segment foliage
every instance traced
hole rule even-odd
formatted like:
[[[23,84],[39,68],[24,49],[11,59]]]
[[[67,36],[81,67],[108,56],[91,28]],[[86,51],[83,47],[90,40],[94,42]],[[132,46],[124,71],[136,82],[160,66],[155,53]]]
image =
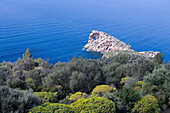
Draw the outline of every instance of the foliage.
[[[128,107],[124,102],[123,104],[122,99],[117,96],[116,92],[112,93],[108,93],[104,94],[103,98],[104,96],[104,98],[108,98],[108,99],[113,101],[115,103],[116,107],[116,112],[119,113],[126,113],[128,111]]]
[[[15,89],[11,89],[7,87],[2,87],[0,86],[0,113],[24,113],[28,112],[28,110],[40,104],[40,98],[32,93],[31,91],[27,91],[23,92]]]
[[[139,86],[137,86],[133,88],[136,90],[139,91],[141,90],[141,87]]]
[[[88,95],[85,93],[80,92],[76,92],[76,93],[71,95],[69,99],[72,100],[76,101],[77,100],[83,98],[87,98]]]
[[[78,109],[79,111],[79,113],[81,112],[84,113],[90,113],[88,112],[95,113],[114,113],[116,111],[115,104],[115,103],[110,100],[106,98],[100,97],[92,97],[94,98],[84,99],[85,98],[80,99],[70,105]]]
[[[58,101],[57,95],[58,97],[57,92],[53,93],[49,92],[34,92],[34,94],[39,96],[41,98],[41,102],[44,103],[49,102],[53,102],[53,103]]]
[[[158,53],[155,57],[154,59],[156,63],[161,64],[163,63],[163,60],[164,58],[162,53]]]
[[[116,93],[115,95],[121,99],[123,103],[127,105],[128,106],[128,110],[129,110],[134,106],[135,102],[139,100],[140,99],[140,95],[138,91],[137,91],[132,88],[128,87],[124,87],[117,92]]]
[[[62,100],[59,101],[59,103],[69,105],[74,102],[76,101],[74,100],[70,100],[68,96]]]
[[[111,87],[108,85],[99,85],[97,86],[93,89],[92,94],[94,96],[98,96],[102,97],[105,93],[111,93],[117,90],[116,89],[116,88]]]
[[[160,105],[162,109],[166,109],[168,105],[168,97],[170,97],[170,87],[169,89],[170,85],[170,72],[164,67],[166,66],[161,66],[163,67],[154,70],[152,74],[149,74],[145,77],[144,78],[145,83],[144,84],[142,87],[141,94],[143,95],[150,94],[154,96],[158,99],[159,105]]]
[[[166,67],[167,67],[168,70],[170,70],[170,61],[169,61]]]
[[[87,97],[87,95],[92,94],[87,98],[93,97],[102,96],[114,101],[117,112],[123,113],[124,112],[130,112],[136,102],[140,99],[139,92],[143,96],[150,94],[156,97],[159,105],[162,109],[166,109],[169,105],[170,89],[170,62],[166,65],[163,59],[163,55],[159,54],[153,59],[147,58],[141,54],[136,52],[122,51],[115,51],[116,54],[112,54],[111,53],[112,57],[106,58],[101,58],[96,60],[88,59],[84,59],[83,56],[79,57],[75,56],[67,63],[58,62],[54,66],[40,58],[34,59],[28,48],[23,55],[22,59],[19,58],[16,62],[5,62],[0,63],[0,85],[7,86],[14,88],[18,88],[22,90],[33,89],[37,95],[41,96],[41,102],[58,102],[66,104],[71,104],[79,99]],[[14,95],[21,95],[21,100],[27,91],[21,93],[17,93],[21,91],[13,90],[8,88],[9,92],[11,91],[13,95],[11,98],[14,96],[13,92],[18,92]],[[48,106],[51,103],[47,103],[38,107],[41,109],[46,109],[42,106]],[[19,103],[16,96],[16,101],[13,98],[12,103]],[[18,108],[18,106],[14,111],[18,112],[22,107]],[[31,92],[30,95],[34,95]],[[73,93],[73,95],[69,96]],[[13,109],[13,107],[10,108]]]
[[[113,84],[117,87],[118,87],[120,83],[119,82],[121,79],[123,75],[118,73],[119,71],[117,68],[121,65],[118,63],[112,63],[114,62],[107,64],[104,65],[103,63],[102,70],[103,74],[104,72],[104,76],[106,80],[105,83],[108,84]]]
[[[132,78],[127,79],[125,85],[127,87],[131,87],[132,88],[136,86],[136,82],[138,81],[138,78],[130,77]]]
[[[71,69],[69,70],[71,73],[70,80],[69,84],[70,82],[70,88],[73,93],[77,92],[78,91],[89,93],[93,90],[93,88],[100,84],[102,84],[106,81],[103,80],[105,80],[103,76],[102,75],[101,68],[99,64],[99,62],[98,64],[95,60],[87,59],[83,59],[83,57],[79,57],[81,58],[75,59],[73,58],[68,64],[67,66]]]
[[[34,89],[36,88],[34,80],[31,78],[27,78],[25,81],[27,89],[31,88]]]
[[[137,113],[135,112],[142,113],[160,113],[161,110],[160,109],[158,103],[158,101],[154,96],[150,95],[146,95],[146,96],[141,99],[141,100],[136,103],[135,104],[133,110],[132,108],[132,112],[134,112]]]
[[[143,81],[139,81],[135,83],[137,84],[136,85],[141,87],[144,83]]]
[[[45,103],[39,106],[37,106],[32,109],[31,109],[29,113],[76,113],[77,110],[73,107],[63,104],[53,103]]]
[[[143,77],[147,75],[148,73],[152,73],[152,71],[153,71],[155,66],[156,66],[153,60],[143,59],[139,59],[134,63],[132,64],[132,68],[130,69],[131,71],[132,77],[137,78],[140,80],[143,80]]]
[[[12,74],[9,68],[4,66],[0,66],[0,85],[5,85],[6,83],[7,78]]]
[[[103,79],[99,65],[96,61],[92,60],[82,59],[83,58],[80,58],[76,59],[72,59],[68,64],[64,63],[59,63],[54,66],[52,70],[48,75],[48,77],[45,77],[43,84],[44,87],[48,87],[51,88],[57,86],[55,85],[59,85],[63,88],[59,90],[63,93],[62,94],[64,98],[69,92],[74,93],[78,91],[89,93],[90,93],[95,86],[103,83],[104,82]]]
[[[12,81],[12,79],[8,79],[6,83],[7,86],[12,88],[16,88],[25,89],[26,85],[25,87],[25,82],[22,80],[18,78],[14,78]]]
[[[127,80],[131,78],[132,77],[127,76],[123,78],[122,78],[120,82],[121,84],[125,84]]]
[[[26,51],[23,55],[23,60],[32,59],[33,59],[33,57],[31,53],[30,52],[29,48],[28,47]]]

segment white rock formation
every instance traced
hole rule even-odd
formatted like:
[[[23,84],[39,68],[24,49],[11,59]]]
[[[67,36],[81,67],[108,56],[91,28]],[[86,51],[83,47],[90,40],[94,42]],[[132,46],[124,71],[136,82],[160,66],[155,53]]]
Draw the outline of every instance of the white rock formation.
[[[90,34],[88,42],[88,43],[83,47],[87,49],[87,51],[94,51],[104,53],[110,51],[118,50],[122,50],[135,51],[130,47],[132,46],[128,45],[114,37],[109,35],[108,34],[103,32],[97,31],[93,30],[95,31],[91,31],[93,32]]]
[[[85,50],[90,51],[94,51],[102,53],[104,53],[112,51],[121,51],[121,50],[125,51],[129,51],[134,52],[132,51],[136,52],[130,47],[132,46],[128,45],[125,43],[112,36],[111,36],[104,32],[93,30],[89,37],[88,43],[84,46],[83,50],[87,49]],[[157,52],[150,51],[146,52],[139,52],[139,53],[144,55],[145,56],[150,58],[154,58],[154,56],[161,52]]]

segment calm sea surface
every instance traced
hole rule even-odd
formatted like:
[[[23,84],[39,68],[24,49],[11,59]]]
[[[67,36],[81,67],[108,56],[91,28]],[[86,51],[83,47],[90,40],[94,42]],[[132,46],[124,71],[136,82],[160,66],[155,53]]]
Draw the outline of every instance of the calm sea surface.
[[[83,54],[85,58],[98,58],[102,55],[96,53],[90,52],[90,53],[82,50],[83,46],[87,43],[89,35],[92,30],[98,30],[106,32],[127,43],[131,45],[134,50],[139,51],[147,51],[151,50],[155,51],[159,51],[163,53],[166,61],[170,61],[170,0],[0,0],[0,62],[4,61],[16,61],[18,57],[22,57],[22,55],[25,51],[29,47],[35,59],[36,58],[40,57],[44,59],[49,59],[49,63],[55,63],[59,61],[65,62],[69,61],[74,55],[81,56],[79,55]]]

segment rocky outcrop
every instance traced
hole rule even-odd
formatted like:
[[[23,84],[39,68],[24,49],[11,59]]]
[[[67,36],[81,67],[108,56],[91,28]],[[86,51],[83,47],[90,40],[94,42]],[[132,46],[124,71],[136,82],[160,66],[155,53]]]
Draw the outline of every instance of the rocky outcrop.
[[[148,51],[144,52],[139,52],[140,54],[144,54],[146,57],[153,58],[159,53],[161,52]]]
[[[83,50],[87,49],[85,50],[90,51],[94,51],[102,53],[106,53],[112,51],[123,51],[136,52],[130,47],[132,46],[128,45],[125,43],[112,36],[111,36],[104,32],[93,30],[89,37],[88,43],[84,46]],[[154,56],[161,52],[157,52],[150,51],[146,52],[138,52],[141,54],[145,56],[146,57],[150,58],[154,58]]]
[[[86,48],[87,51],[94,51],[104,53],[109,51],[120,50],[124,50],[133,51],[133,50],[130,45],[128,45],[125,43],[112,36],[111,36],[106,33],[98,31],[92,31],[92,32],[89,37],[88,43],[83,47]]]

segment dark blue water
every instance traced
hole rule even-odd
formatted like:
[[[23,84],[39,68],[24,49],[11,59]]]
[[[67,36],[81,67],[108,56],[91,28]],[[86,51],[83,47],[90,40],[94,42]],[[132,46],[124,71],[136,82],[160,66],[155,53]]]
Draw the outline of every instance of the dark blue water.
[[[22,55],[27,48],[31,48],[30,49],[35,59],[36,58],[40,57],[44,59],[49,59],[49,63],[55,63],[59,61],[65,62],[69,61],[74,55],[81,56],[79,55],[83,54],[85,58],[98,58],[102,56],[99,54],[88,52],[82,50],[83,46],[87,43],[89,34],[93,30],[98,30],[106,32],[131,45],[134,50],[139,51],[147,51],[151,50],[155,51],[159,51],[163,53],[166,61],[170,61],[170,0],[0,0],[0,62],[4,61],[16,61],[18,57],[22,57]]]

